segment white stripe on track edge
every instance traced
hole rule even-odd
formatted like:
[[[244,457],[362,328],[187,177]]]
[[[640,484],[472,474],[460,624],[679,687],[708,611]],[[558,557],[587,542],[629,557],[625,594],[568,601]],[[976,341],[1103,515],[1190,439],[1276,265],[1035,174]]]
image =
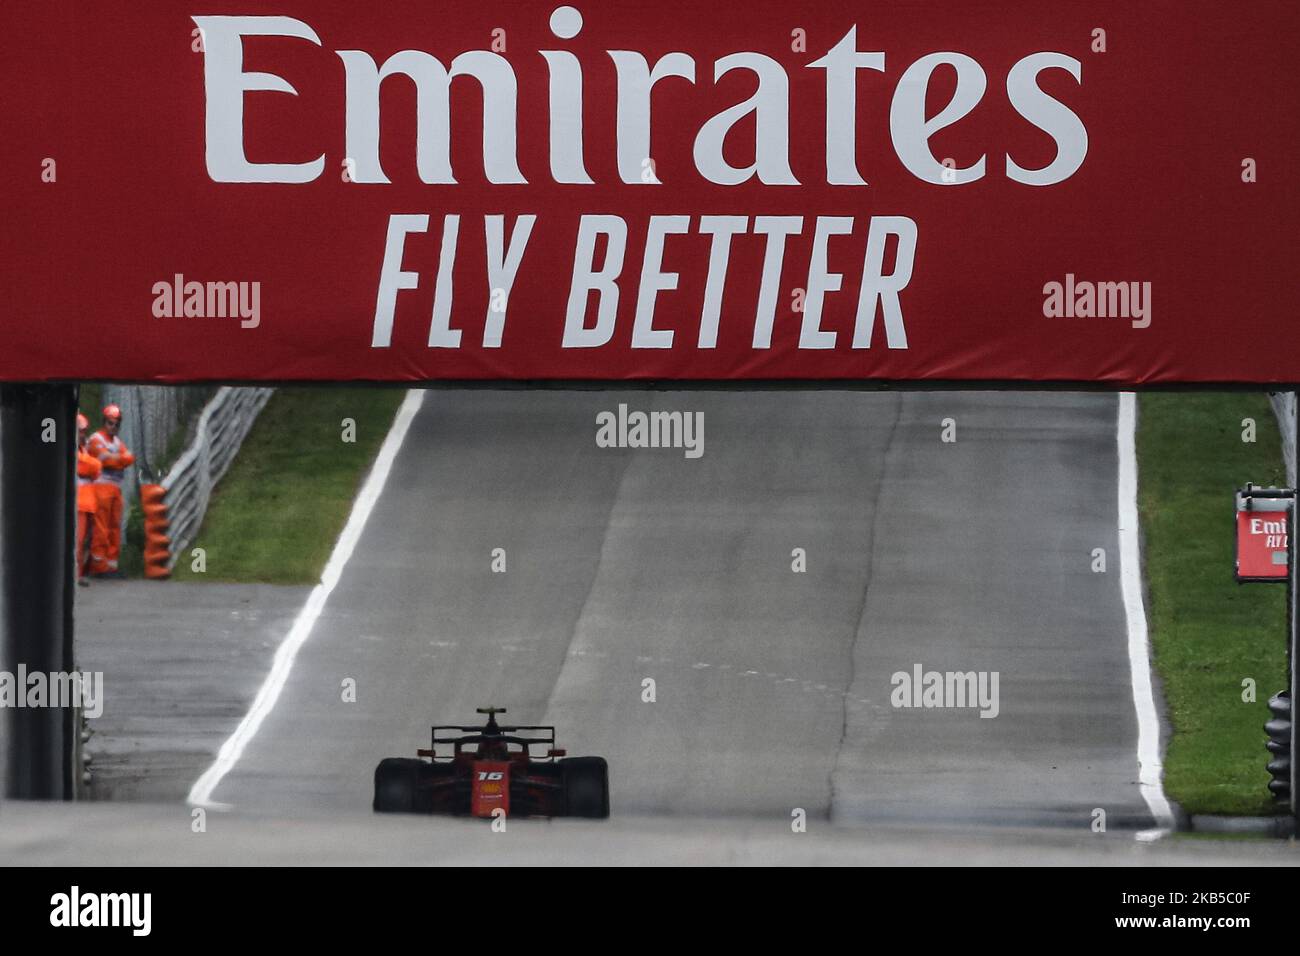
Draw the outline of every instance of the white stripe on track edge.
[[[1117,434],[1118,452],[1118,532],[1120,552],[1122,593],[1128,632],[1127,644],[1133,696],[1138,723],[1139,789],[1158,827],[1140,831],[1136,838],[1143,842],[1156,841],[1174,828],[1173,812],[1162,788],[1163,765],[1160,744],[1160,724],[1153,693],[1148,627],[1143,598],[1137,499],[1138,482],[1136,452],[1136,395],[1130,391],[1119,393]]]
[[[248,712],[220,749],[214,762],[193,785],[187,798],[189,805],[228,810],[229,805],[211,802],[213,792],[240,758],[245,749],[275,705],[289,676],[297,653],[307,640],[329,597],[340,579],[344,569],[384,488],[393,463],[402,445],[412,420],[422,405],[425,393],[423,389],[410,389],[407,394],[379,451],[373,466],[354,503],[351,513],[324,569],[320,583],[315,586],[273,658],[271,669],[260,688]]]

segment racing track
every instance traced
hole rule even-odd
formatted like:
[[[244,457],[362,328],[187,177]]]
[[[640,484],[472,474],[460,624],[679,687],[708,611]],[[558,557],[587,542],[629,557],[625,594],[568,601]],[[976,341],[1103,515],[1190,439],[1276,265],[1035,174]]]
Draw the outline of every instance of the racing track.
[[[267,719],[211,798],[245,812],[369,815],[373,765],[424,745],[430,722],[469,723],[478,704],[508,705],[511,721],[556,723],[560,746],[610,759],[614,814],[768,819],[785,827],[793,808],[840,823],[1003,824],[1088,829],[1093,808],[1105,808],[1110,830],[1153,825],[1137,785],[1136,733],[1118,564],[1115,395],[1047,393],[436,391],[427,392],[368,524]],[[695,461],[672,449],[599,449],[594,416],[621,403],[631,407],[705,412],[705,454]],[[890,676],[919,664],[927,669],[1000,672],[1000,713],[988,720],[969,709],[892,709]],[[957,442],[940,442],[941,420],[956,419]],[[806,549],[807,573],[791,572],[793,548]],[[491,572],[492,549],[505,549],[507,572]],[[1094,548],[1106,549],[1107,572],[1092,572]],[[356,703],[341,700],[344,679],[356,679]],[[656,681],[656,702],[641,701],[645,678]]]

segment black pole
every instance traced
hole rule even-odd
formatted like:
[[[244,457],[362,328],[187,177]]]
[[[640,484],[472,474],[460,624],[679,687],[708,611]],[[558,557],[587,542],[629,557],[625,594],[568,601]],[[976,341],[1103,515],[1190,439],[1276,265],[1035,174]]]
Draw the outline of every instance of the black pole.
[[[1296,476],[1294,481],[1296,496],[1292,498],[1288,513],[1289,518],[1288,537],[1288,635],[1287,654],[1291,728],[1289,749],[1290,767],[1289,793],[1291,813],[1296,825],[1295,832],[1300,833],[1300,801],[1297,797],[1297,747],[1296,706],[1300,698],[1297,692],[1297,620],[1300,616],[1300,605],[1296,602],[1300,594],[1300,572],[1297,567],[1297,510],[1300,506],[1300,392],[1293,393],[1293,448]]]
[[[73,626],[75,506],[76,385],[0,385],[0,530],[3,642],[0,659],[11,673],[70,673],[73,669]],[[73,760],[77,739],[76,714],[71,707],[4,707],[4,794],[11,799],[71,799],[74,793]]]

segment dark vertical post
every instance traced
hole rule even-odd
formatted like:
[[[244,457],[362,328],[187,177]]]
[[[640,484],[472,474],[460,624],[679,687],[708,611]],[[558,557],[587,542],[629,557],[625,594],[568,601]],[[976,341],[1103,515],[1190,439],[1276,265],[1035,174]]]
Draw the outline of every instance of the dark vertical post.
[[[1296,603],[1300,591],[1300,572],[1297,568],[1297,511],[1300,507],[1300,487],[1292,489],[1297,493],[1290,499],[1288,535],[1288,682],[1291,709],[1290,714],[1291,728],[1289,749],[1290,765],[1290,803],[1292,815],[1297,824],[1296,832],[1300,834],[1300,801],[1297,794],[1297,746],[1296,707],[1300,697],[1297,686],[1297,620],[1300,616],[1300,604]],[[1295,402],[1295,413],[1292,425],[1296,463],[1296,485],[1300,486],[1300,391],[1293,395]]]
[[[3,550],[3,649],[0,658],[9,671],[56,673],[73,671],[73,555],[75,504],[76,385],[0,385],[0,546]],[[4,795],[24,799],[71,799],[74,789],[72,760],[77,741],[74,709],[14,707],[0,711],[5,721]]]

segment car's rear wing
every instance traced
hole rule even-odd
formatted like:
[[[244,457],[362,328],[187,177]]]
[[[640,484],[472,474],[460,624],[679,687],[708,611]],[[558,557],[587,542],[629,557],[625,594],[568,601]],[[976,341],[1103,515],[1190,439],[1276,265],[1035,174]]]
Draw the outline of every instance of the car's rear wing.
[[[466,745],[476,745],[489,742],[521,745],[531,758],[531,746],[547,745],[547,757],[563,756],[564,752],[555,750],[555,727],[551,725],[529,725],[495,726],[490,731],[485,726],[435,725],[431,729],[431,748],[417,750],[418,755],[435,759],[450,759]],[[438,754],[437,749],[439,745],[452,745],[454,750],[452,755]],[[533,733],[535,736],[519,736],[520,732]]]

